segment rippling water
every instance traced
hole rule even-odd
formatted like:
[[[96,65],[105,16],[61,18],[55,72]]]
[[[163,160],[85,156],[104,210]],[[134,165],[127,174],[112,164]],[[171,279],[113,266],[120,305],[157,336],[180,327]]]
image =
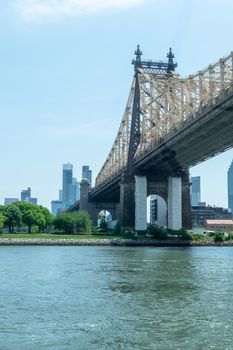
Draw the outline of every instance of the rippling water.
[[[233,349],[233,248],[158,248],[92,247],[0,247],[0,350],[31,350],[52,349],[56,350],[89,349],[105,350],[112,349],[123,350],[148,349]]]

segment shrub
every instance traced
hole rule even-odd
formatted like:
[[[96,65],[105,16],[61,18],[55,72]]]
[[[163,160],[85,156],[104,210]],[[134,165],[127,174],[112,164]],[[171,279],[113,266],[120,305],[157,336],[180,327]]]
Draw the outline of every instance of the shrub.
[[[54,220],[54,228],[59,230],[66,234],[73,234],[77,232],[87,232],[91,230],[92,228],[92,222],[88,213],[84,211],[78,211],[80,212],[66,213],[62,213],[57,216]]]
[[[193,233],[192,231],[191,235],[192,233],[193,240],[205,240],[206,238],[203,234],[197,233]]]
[[[229,240],[233,240],[233,232],[228,232],[227,235],[228,236],[224,239]]]
[[[54,228],[59,230],[63,232],[61,233],[67,234],[71,233],[70,234],[74,233],[74,220],[72,220],[72,218],[70,214],[66,213],[60,213],[54,220]]]
[[[114,228],[114,234],[116,234],[117,235],[121,233],[121,229],[120,224],[121,223],[117,222]]]
[[[192,233],[185,230],[186,229],[182,229],[178,231],[180,232],[181,239],[186,240],[193,240],[194,238],[193,234]]]
[[[221,232],[216,232],[214,237],[214,241],[217,242],[223,242],[224,240],[224,234]]]
[[[127,230],[124,230],[121,234],[122,238],[127,239],[134,239],[136,236],[136,234],[134,230],[130,230],[131,229]]]
[[[108,228],[108,225],[106,220],[105,217],[101,217],[99,225],[100,232],[107,232]]]
[[[148,234],[154,238],[159,239],[167,239],[168,234],[167,230],[161,227],[155,225],[149,224],[147,230]]]
[[[75,229],[79,232],[88,232],[92,230],[92,223],[89,213],[85,211],[81,211],[72,213],[71,214],[75,224]]]

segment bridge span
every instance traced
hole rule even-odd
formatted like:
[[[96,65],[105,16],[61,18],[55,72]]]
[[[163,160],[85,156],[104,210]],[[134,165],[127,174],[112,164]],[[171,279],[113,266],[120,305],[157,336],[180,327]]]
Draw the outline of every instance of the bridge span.
[[[139,231],[147,230],[146,205],[147,196],[151,194],[159,195],[167,202],[167,222],[170,229],[191,228],[191,212],[190,197],[189,168],[233,147],[233,53],[194,75],[184,79],[175,72],[176,65],[171,48],[167,56],[168,62],[145,61],[141,59],[142,53],[139,46],[135,52],[136,58],[133,62],[134,66],[134,77],[124,115],[117,136],[106,160],[96,179],[96,185],[92,190],[86,181],[81,182],[81,190],[80,209],[88,210],[93,218],[97,217],[97,212],[100,208],[108,210],[112,213],[114,219],[119,220],[122,228],[134,228]]]

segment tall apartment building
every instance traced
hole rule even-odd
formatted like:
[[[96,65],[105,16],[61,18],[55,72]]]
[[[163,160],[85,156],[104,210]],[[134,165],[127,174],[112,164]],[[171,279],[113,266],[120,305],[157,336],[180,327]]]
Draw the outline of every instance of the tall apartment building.
[[[17,198],[5,198],[4,201],[4,205],[10,205],[19,201],[19,199]]]
[[[62,208],[65,209],[69,208],[74,202],[80,199],[80,184],[77,180],[77,179],[73,177],[73,165],[68,163],[63,165],[62,186],[62,190],[59,190],[59,200],[62,200]]]
[[[21,201],[23,201],[30,202],[31,196],[31,189],[29,186],[26,190],[22,190],[21,193]]]
[[[64,209],[65,209],[72,205],[73,203],[73,198],[72,194],[73,186],[73,165],[68,163],[67,164],[63,164],[62,184],[62,205]]]
[[[228,170],[227,176],[228,182],[228,207],[231,211],[233,214],[233,161],[232,161],[230,166]]]
[[[63,202],[62,201],[62,197],[63,193],[62,195],[62,189],[59,189],[59,201]]]
[[[51,200],[51,212],[54,216],[58,215],[60,209],[62,209],[62,201],[57,200],[53,200],[52,202]]]
[[[157,219],[158,203],[157,196],[153,195],[151,195],[150,198],[150,223],[154,225],[155,224],[157,224]]]
[[[200,201],[201,203],[201,191],[200,180],[200,176],[195,176],[197,177],[191,177],[190,180],[191,184],[190,189],[191,205],[193,206],[197,206]]]
[[[92,170],[89,169],[89,166],[85,165],[82,168],[82,179],[88,179],[89,182],[91,187],[92,187]]]
[[[21,201],[24,201],[32,204],[37,205],[37,198],[32,198],[31,195],[31,189],[29,186],[26,190],[22,190],[21,193]]]
[[[154,224],[165,227],[167,226],[167,206],[165,201],[160,196],[152,195],[151,194],[150,201],[150,223],[154,225]]]
[[[76,180],[78,179],[74,178],[73,177],[73,181],[75,196],[75,201],[78,201],[80,198],[80,182]]]

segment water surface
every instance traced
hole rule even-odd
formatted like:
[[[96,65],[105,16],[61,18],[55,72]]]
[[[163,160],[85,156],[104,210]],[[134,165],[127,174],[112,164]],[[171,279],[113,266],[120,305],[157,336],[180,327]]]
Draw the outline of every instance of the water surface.
[[[102,350],[115,349],[119,350],[152,349],[233,349],[233,248],[225,247],[162,248],[148,247],[0,247],[0,350],[39,350],[44,349],[63,350],[90,349]]]

